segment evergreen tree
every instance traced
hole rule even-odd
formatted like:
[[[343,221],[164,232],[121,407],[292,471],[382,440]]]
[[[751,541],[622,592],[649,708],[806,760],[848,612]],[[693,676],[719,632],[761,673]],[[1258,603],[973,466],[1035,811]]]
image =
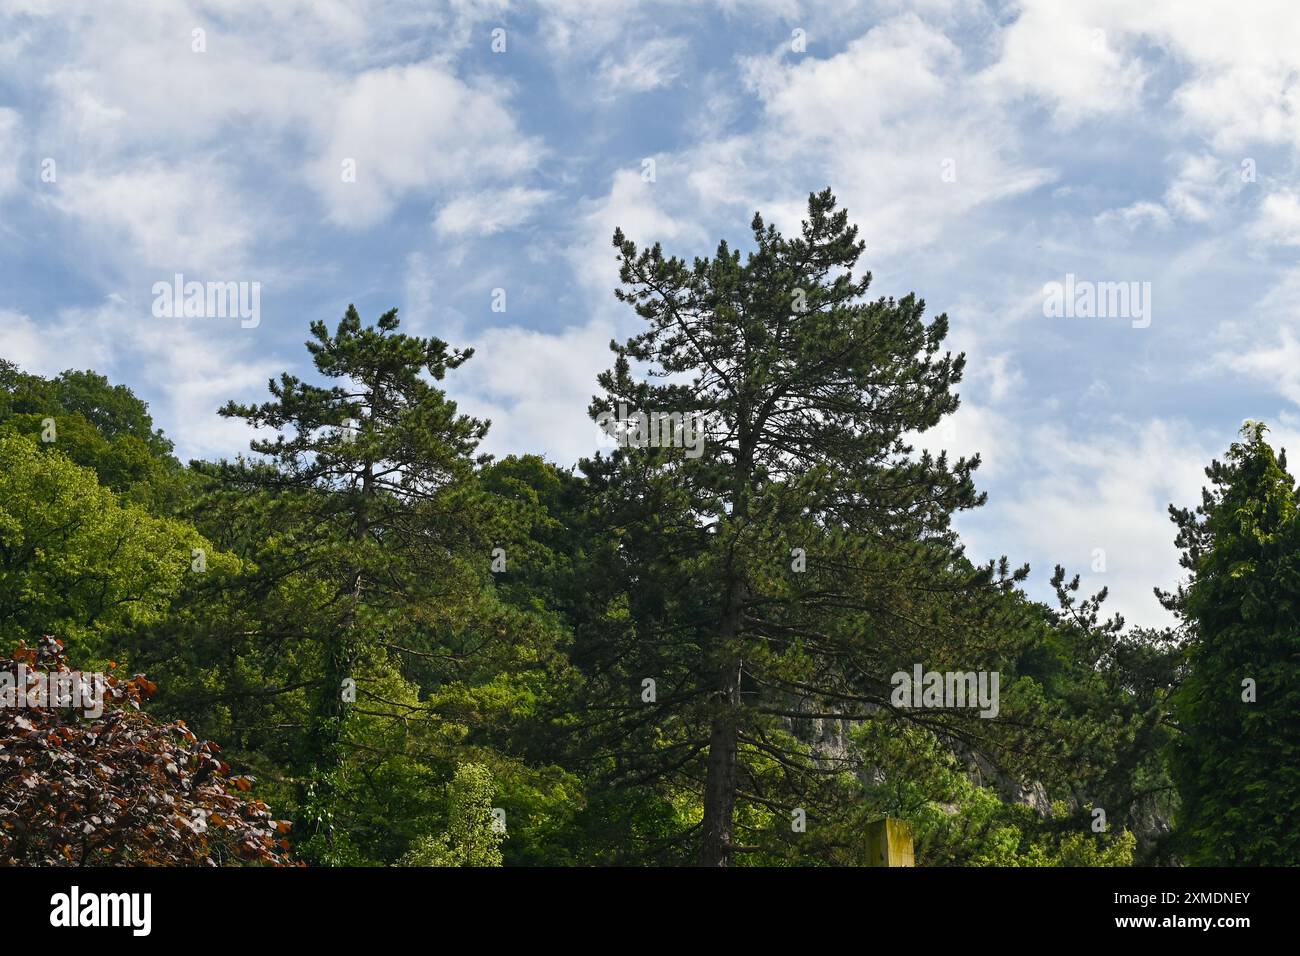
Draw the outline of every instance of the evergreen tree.
[[[1081,810],[1100,806],[1108,815],[1108,828],[1125,827],[1135,835],[1138,857],[1143,864],[1171,861],[1170,833],[1176,799],[1164,752],[1173,732],[1170,720],[1170,697],[1185,649],[1178,629],[1125,628],[1121,615],[1103,620],[1101,610],[1108,593],[1106,587],[1090,598],[1079,598],[1080,577],[1066,581],[1064,568],[1057,565],[1052,580],[1060,610],[1048,611],[1052,625],[1021,663],[1020,672],[1043,686],[1044,704],[1055,704],[1062,710],[1062,721],[1050,731],[1066,755],[1068,772],[1054,779],[1041,767],[1038,778]],[[1092,821],[1082,813],[1084,827]]]
[[[472,351],[451,349],[443,340],[402,335],[395,309],[365,328],[351,305],[332,335],[322,321],[313,322],[307,347],[321,376],[342,382],[320,387],[286,373],[268,384],[274,400],[253,407],[230,402],[220,413],[277,433],[252,442],[252,450],[265,458],[206,468],[229,494],[266,493],[271,505],[256,523],[278,529],[275,553],[262,552],[263,575],[309,572],[325,591],[310,595],[312,621],[281,621],[288,630],[306,626],[322,644],[319,679],[307,742],[306,762],[317,779],[315,805],[329,811],[347,706],[354,701],[367,661],[382,661],[390,649],[430,655],[439,645],[437,630],[450,612],[476,591],[486,569],[488,552],[474,480],[474,452],[488,425],[461,413],[434,383],[468,359]]]
[[[964,356],[941,352],[948,318],[923,321],[924,303],[915,298],[865,300],[871,276],[852,276],[864,245],[828,190],[811,197],[800,235],[790,239],[753,217],[753,250],[744,260],[723,241],[712,258],[687,263],[614,234],[621,262],[619,295],[649,326],[620,347],[589,412],[626,446],[585,465],[616,543],[627,608],[620,616],[613,607],[602,633],[575,650],[593,672],[592,693],[602,696],[592,723],[620,742],[603,750],[621,785],[650,783],[699,796],[698,859],[703,865],[728,865],[765,831],[789,830],[790,815],[803,808],[810,820],[856,798],[852,758],[798,740],[792,729],[885,718],[890,708],[890,675],[917,662],[941,669],[997,670],[1009,650],[1003,596],[1027,570],[969,564],[949,524],[952,513],[982,503],[971,477],[979,461],[915,453],[908,440],[956,410]],[[932,711],[897,715],[975,741],[992,722]],[[649,437],[640,414],[657,414],[672,427]],[[695,420],[703,420],[702,447],[688,433]],[[632,362],[647,369],[648,379],[635,378]]]
[[[1295,481],[1286,469],[1285,455],[1276,456],[1265,440],[1265,425],[1248,421],[1223,462],[1215,461],[1205,470],[1211,482],[1196,510],[1169,507],[1190,580],[1174,593],[1161,594],[1166,606],[1182,615],[1190,634],[1185,676],[1174,698],[1175,737],[1171,752],[1171,770],[1181,798],[1177,837],[1188,862],[1205,865],[1298,865],[1300,857],[1300,729],[1300,524]]]

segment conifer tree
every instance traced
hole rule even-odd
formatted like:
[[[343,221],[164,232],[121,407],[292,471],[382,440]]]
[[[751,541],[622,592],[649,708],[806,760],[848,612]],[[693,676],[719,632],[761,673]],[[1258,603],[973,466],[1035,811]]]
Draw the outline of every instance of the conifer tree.
[[[317,620],[306,625],[322,640],[321,674],[309,732],[307,761],[317,779],[316,803],[327,806],[332,769],[338,765],[344,713],[355,697],[366,657],[385,654],[388,644],[428,652],[436,619],[450,592],[476,590],[488,555],[474,485],[474,452],[488,424],[461,414],[435,383],[470,357],[473,351],[451,349],[443,340],[402,335],[395,308],[364,328],[356,308],[350,305],[333,335],[322,321],[313,322],[307,346],[319,374],[340,384],[314,385],[286,372],[268,384],[273,400],[259,405],[226,404],[220,414],[276,431],[273,437],[255,439],[250,446],[263,460],[226,463],[212,470],[226,490],[269,493],[273,513],[263,518],[279,529],[281,559],[270,574],[309,572],[328,586]]]
[[[621,260],[619,299],[633,306],[647,328],[614,349],[615,367],[601,375],[589,413],[625,446],[584,465],[617,542],[628,607],[577,647],[600,700],[592,726],[616,734],[618,745],[592,744],[625,786],[653,782],[698,796],[703,817],[689,832],[702,865],[731,865],[765,829],[789,830],[790,814],[827,812],[853,788],[852,760],[834,747],[809,748],[791,731],[814,724],[823,728],[890,715],[890,675],[917,662],[973,670],[998,668],[1003,595],[1027,570],[969,563],[950,525],[951,514],[983,503],[971,477],[979,461],[915,452],[909,440],[956,410],[964,357],[941,351],[948,318],[924,321],[924,302],[914,297],[865,299],[872,276],[852,274],[864,245],[828,190],[811,196],[801,233],[789,239],[754,215],[753,250],[745,257],[722,241],[714,256],[687,263],[654,247],[640,250],[618,230],[613,239]],[[914,711],[896,716],[973,740],[985,729],[948,713]],[[654,414],[672,425],[646,434],[644,417]],[[703,446],[691,442],[690,422],[702,421]]]
[[[1177,839],[1188,862],[1201,865],[1300,865],[1300,734],[1300,526],[1295,479],[1286,471],[1285,453],[1275,457],[1262,423],[1248,421],[1223,462],[1215,461],[1205,470],[1211,482],[1196,510],[1169,507],[1190,580],[1176,592],[1161,595],[1165,605],[1182,616],[1190,637],[1184,678],[1173,699],[1173,719],[1178,732],[1171,751],[1171,771],[1181,798]]]

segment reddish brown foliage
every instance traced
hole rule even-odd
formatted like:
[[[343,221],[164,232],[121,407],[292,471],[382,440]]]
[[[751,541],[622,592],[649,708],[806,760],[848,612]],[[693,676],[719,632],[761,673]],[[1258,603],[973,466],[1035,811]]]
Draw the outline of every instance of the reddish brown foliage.
[[[252,787],[248,777],[232,776],[215,743],[201,741],[180,721],[163,725],[139,709],[142,701],[152,694],[156,686],[139,674],[127,680],[108,676],[101,717],[86,717],[81,710],[52,706],[0,707],[0,865],[222,865],[239,863],[288,864],[287,822],[274,820],[265,803],[242,795]],[[17,676],[19,663],[32,672],[68,672],[61,643],[47,636],[38,649],[20,648],[12,658],[0,658],[0,671]]]

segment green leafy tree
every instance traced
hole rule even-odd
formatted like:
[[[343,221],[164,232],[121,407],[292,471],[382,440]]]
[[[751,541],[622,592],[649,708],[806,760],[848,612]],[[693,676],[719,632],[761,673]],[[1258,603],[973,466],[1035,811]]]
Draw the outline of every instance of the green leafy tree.
[[[1181,800],[1177,838],[1188,862],[1204,865],[1300,865],[1300,737],[1300,531],[1295,480],[1286,470],[1285,455],[1276,456],[1265,439],[1265,425],[1248,421],[1223,462],[1215,461],[1205,470],[1210,483],[1196,509],[1170,508],[1189,581],[1175,592],[1162,595],[1167,606],[1181,614],[1191,636],[1182,683],[1174,696],[1173,711],[1178,733],[1172,744],[1170,764]]]
[[[13,363],[0,359],[0,431],[22,434],[96,472],[99,483],[148,508],[154,514],[177,515],[190,493],[188,475],[172,454],[172,444],[155,428],[146,405],[124,385],[111,385],[105,377],[94,372],[69,370],[50,380],[21,372]]]
[[[142,506],[128,502],[98,483],[95,473],[21,435],[0,433],[0,639],[10,643],[58,632],[79,657],[101,656],[111,651],[114,636],[161,619],[192,570],[197,553],[214,570],[229,562],[190,526],[178,520],[152,517]]]
[[[979,768],[958,757],[946,743],[929,729],[865,724],[852,733],[854,747],[860,748],[868,765],[876,769],[864,792],[859,815],[849,821],[848,833],[836,835],[847,844],[852,832],[860,832],[867,821],[886,815],[905,819],[913,823],[917,864],[923,866],[1131,866],[1136,842],[1132,831],[1117,827],[1094,833],[1090,806],[1061,799],[1045,805],[1045,790],[1040,790],[1036,806],[1025,800],[1009,800],[993,786],[975,781]]]
[[[656,780],[654,786],[609,786],[612,761],[608,734],[621,715],[606,709],[610,689],[603,655],[614,648],[602,637],[629,624],[622,536],[584,478],[528,455],[495,462],[484,471],[484,486],[497,495],[529,503],[521,513],[532,518],[514,525],[528,540],[512,548],[509,572],[494,576],[498,595],[515,606],[546,617],[556,632],[556,646],[565,659],[529,685],[529,694],[508,718],[491,722],[493,744],[537,767],[562,767],[565,776],[531,779],[494,767],[513,826],[505,850],[507,863],[541,863],[551,865],[635,865],[650,862],[681,862],[681,851],[675,838],[692,825],[691,798]]]
[[[472,867],[496,867],[502,865],[501,843],[506,839],[504,829],[499,823],[492,806],[493,784],[490,771],[482,765],[470,763],[460,766],[448,787],[448,827],[441,835],[422,837],[400,861],[405,866]]]

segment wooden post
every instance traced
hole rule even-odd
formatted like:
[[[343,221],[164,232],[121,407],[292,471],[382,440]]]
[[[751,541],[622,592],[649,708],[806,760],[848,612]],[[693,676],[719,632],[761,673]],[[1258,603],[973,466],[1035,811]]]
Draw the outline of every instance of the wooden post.
[[[915,867],[911,824],[901,819],[887,817],[869,824],[866,833],[866,865],[874,867],[878,866],[891,867]]]

